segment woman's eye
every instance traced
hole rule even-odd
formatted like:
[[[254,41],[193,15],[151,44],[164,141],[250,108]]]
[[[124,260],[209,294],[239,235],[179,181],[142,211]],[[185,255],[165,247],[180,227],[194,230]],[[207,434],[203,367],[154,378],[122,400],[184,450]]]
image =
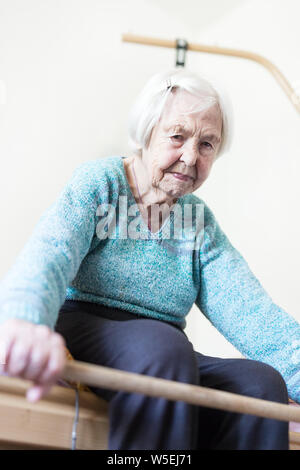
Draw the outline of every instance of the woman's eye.
[[[205,148],[209,149],[213,149],[213,146],[208,142],[202,142],[202,143],[201,146],[202,144]]]
[[[183,136],[181,135],[175,135],[171,136],[171,139],[177,142],[181,142],[183,140]]]

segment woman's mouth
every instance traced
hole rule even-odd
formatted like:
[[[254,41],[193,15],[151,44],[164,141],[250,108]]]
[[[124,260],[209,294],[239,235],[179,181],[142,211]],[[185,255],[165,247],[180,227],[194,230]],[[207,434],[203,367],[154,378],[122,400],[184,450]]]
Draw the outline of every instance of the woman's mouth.
[[[180,180],[183,181],[191,181],[192,179],[192,177],[186,175],[180,174],[182,173],[171,172],[171,173],[175,178]]]

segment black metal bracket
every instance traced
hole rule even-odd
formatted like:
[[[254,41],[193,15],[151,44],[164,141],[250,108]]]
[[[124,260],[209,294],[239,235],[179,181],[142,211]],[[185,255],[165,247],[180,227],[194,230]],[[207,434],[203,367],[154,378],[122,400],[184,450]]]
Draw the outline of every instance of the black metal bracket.
[[[184,39],[177,39],[176,42],[176,67],[183,67],[185,66],[186,52],[188,48],[188,44],[186,40]]]

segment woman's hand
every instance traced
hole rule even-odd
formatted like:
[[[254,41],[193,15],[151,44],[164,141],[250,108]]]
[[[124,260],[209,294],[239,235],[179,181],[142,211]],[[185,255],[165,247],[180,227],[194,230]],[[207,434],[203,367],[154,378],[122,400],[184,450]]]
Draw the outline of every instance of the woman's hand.
[[[66,364],[65,341],[61,335],[53,331],[48,327],[44,325],[37,325],[30,322],[19,319],[9,319],[0,326],[0,348],[4,353],[4,364],[0,364],[0,373],[33,381],[34,383],[33,387],[29,388],[26,396],[29,401],[35,402],[48,393],[51,388],[58,380]]]

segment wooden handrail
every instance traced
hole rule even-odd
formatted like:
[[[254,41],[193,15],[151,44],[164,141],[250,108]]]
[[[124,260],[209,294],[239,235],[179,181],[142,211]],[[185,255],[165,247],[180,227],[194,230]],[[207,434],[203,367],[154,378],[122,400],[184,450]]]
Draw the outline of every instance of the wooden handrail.
[[[269,60],[258,54],[243,50],[198,44],[188,42],[187,49],[192,51],[237,57],[254,61],[265,67],[270,72],[287,96],[295,108],[300,114],[300,97],[297,92],[293,88],[285,77],[278,68]],[[154,46],[172,48],[176,48],[176,40],[169,40],[142,36],[130,34],[123,34],[121,39],[125,42],[137,43],[140,44]]]
[[[234,412],[242,413],[286,421],[300,422],[300,408],[265,400],[245,396],[195,385],[159,378],[144,375],[78,361],[68,361],[63,372],[63,378],[95,387],[114,390],[120,390],[133,393],[140,393],[154,397],[162,397],[174,401],[183,401],[190,404],[197,405]]]

